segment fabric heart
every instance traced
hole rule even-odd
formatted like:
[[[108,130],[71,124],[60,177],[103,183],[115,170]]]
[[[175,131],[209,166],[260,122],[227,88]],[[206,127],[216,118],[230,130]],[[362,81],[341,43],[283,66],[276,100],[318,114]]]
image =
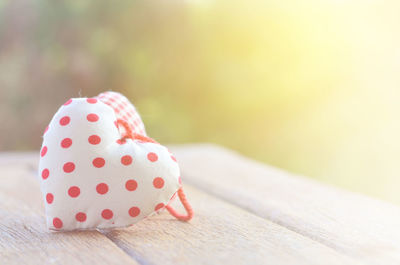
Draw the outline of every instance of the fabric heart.
[[[74,98],[67,101],[56,113],[45,131],[40,155],[39,172],[41,179],[41,188],[45,202],[47,226],[53,230],[67,230],[124,227],[135,223],[152,214],[165,208],[174,216],[182,220],[189,220],[193,213],[184,196],[181,186],[179,167],[174,157],[167,148],[147,137],[144,125],[134,106],[121,94],[114,92],[105,92],[94,98]],[[180,216],[168,205],[177,193],[188,212],[188,216]]]

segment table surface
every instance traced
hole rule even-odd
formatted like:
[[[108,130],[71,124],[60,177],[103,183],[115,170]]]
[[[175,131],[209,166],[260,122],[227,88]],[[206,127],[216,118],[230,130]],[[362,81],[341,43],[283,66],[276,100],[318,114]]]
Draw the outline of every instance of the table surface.
[[[195,217],[188,223],[177,221],[165,211],[131,227],[122,229],[73,232],[49,232],[45,226],[44,207],[37,177],[38,153],[0,153],[0,264],[164,264],[286,264],[290,265],[333,264],[400,264],[400,207],[361,195],[324,185],[307,178],[292,175],[283,171],[251,160],[231,151],[214,145],[198,144],[169,147],[180,163],[185,192],[195,211]],[[173,206],[183,211],[178,202],[174,202]]]

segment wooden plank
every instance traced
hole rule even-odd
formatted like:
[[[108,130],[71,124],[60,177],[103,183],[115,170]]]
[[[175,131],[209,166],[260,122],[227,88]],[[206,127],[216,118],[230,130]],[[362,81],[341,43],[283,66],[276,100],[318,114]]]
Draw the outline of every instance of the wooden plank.
[[[37,155],[23,154],[20,160],[18,155],[10,157],[1,156],[0,162],[0,264],[47,264],[51,263],[62,264],[139,264],[98,231],[90,231],[63,233],[49,232],[45,226],[44,208],[38,182],[35,178],[36,168],[31,167],[37,162]]]
[[[213,145],[186,145],[169,148],[177,157],[181,166],[183,179],[206,192],[217,196],[235,204],[259,216],[274,222],[300,234],[317,241],[343,254],[368,264],[400,264],[400,207],[361,195],[341,190],[301,177],[292,175],[285,172],[248,159],[235,153]]]
[[[195,217],[188,223],[177,221],[166,212],[149,218],[128,229],[104,231],[105,234],[126,252],[149,264],[266,264],[277,265],[322,264],[326,265],[333,264],[359,264],[359,263],[323,245],[237,207],[198,190],[189,185],[185,185],[185,191],[195,211]],[[175,201],[173,206],[182,211],[180,203]]]

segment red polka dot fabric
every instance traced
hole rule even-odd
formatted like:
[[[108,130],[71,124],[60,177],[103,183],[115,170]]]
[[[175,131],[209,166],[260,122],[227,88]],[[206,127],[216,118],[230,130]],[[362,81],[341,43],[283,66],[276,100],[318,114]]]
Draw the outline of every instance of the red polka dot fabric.
[[[47,222],[49,229],[58,231],[123,227],[131,225],[154,213],[163,209],[169,204],[170,200],[180,187],[180,172],[178,164],[167,148],[159,144],[143,142],[139,140],[123,139],[124,129],[116,126],[118,119],[124,119],[135,133],[146,136],[145,128],[139,115],[133,105],[121,94],[113,92],[106,92],[94,98],[72,98],[60,107],[43,134],[43,143],[40,152],[39,174],[46,212]]]

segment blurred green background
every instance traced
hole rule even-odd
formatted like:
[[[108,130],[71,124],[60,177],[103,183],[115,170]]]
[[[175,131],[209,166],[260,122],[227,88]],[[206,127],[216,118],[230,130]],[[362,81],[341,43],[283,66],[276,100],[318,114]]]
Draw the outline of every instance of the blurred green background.
[[[400,139],[400,15],[400,2],[371,0],[305,0],[299,1],[265,0],[261,1],[189,0],[184,1],[76,0],[63,1],[21,0],[0,1],[0,150],[36,150],[40,148],[42,132],[59,106],[71,97],[94,96],[105,90],[120,91],[130,98],[143,116],[149,135],[164,143],[212,142],[226,146],[263,162],[349,189],[400,203]]]

